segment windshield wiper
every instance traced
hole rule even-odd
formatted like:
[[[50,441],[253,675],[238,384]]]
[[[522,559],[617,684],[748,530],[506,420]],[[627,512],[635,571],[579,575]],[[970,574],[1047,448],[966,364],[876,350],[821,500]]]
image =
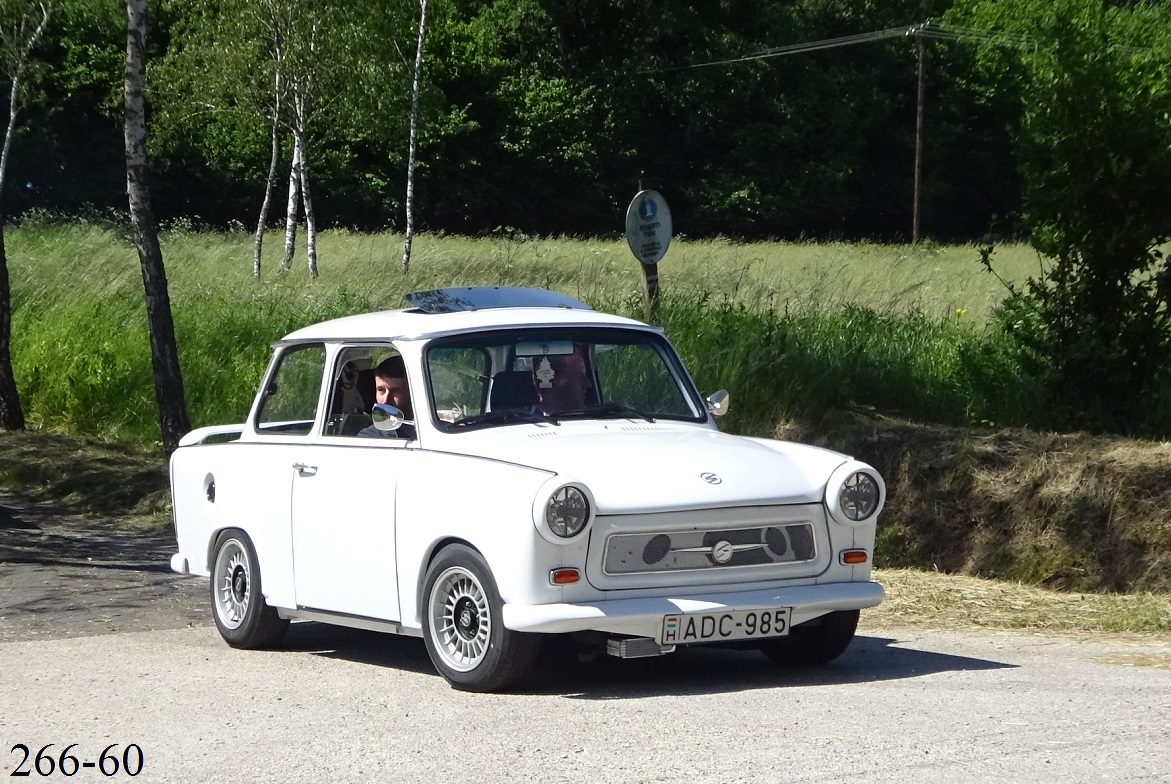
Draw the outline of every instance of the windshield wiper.
[[[560,422],[539,410],[527,409],[502,409],[460,419],[450,424],[454,426],[463,427],[486,424],[539,423],[551,422],[556,425]]]
[[[656,422],[652,416],[624,403],[608,402],[571,410],[558,412],[557,416],[563,418],[575,416],[594,416],[598,418],[639,418],[651,423]]]

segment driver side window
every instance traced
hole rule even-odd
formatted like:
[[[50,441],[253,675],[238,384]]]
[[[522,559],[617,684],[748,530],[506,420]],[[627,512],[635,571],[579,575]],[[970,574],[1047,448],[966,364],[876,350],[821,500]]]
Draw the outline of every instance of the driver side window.
[[[346,347],[337,355],[331,376],[329,407],[324,430],[325,435],[352,437],[376,435],[371,412],[378,399],[379,372],[383,375],[383,384],[388,383],[385,369],[395,357],[399,364],[395,366],[401,368],[401,355],[391,346],[372,346]],[[409,391],[405,391],[396,399],[386,399],[382,401],[403,408],[405,413],[409,413]],[[404,427],[398,437],[410,437],[414,429]],[[406,385],[406,379],[396,374],[400,384]]]

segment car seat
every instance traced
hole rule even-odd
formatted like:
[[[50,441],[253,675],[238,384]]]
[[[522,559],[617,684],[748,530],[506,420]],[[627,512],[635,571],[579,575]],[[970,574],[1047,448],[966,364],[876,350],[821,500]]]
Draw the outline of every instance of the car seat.
[[[538,401],[537,392],[531,371],[500,371],[493,376],[490,397],[490,410],[515,409],[535,405]]]

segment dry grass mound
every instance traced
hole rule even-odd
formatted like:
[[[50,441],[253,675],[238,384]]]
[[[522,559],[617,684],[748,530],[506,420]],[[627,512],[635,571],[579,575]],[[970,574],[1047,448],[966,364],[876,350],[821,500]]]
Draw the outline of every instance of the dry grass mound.
[[[790,425],[779,428],[777,436],[816,443],[854,455],[881,470],[888,484],[889,501],[879,525],[876,564],[882,567],[923,569],[1023,582],[1068,591],[1171,592],[1171,444],[1083,434],[1054,434],[1015,430],[994,431],[928,426],[878,419],[851,417],[818,425]]]
[[[1144,592],[1122,595],[1076,592],[1060,592],[1039,587],[961,575],[946,575],[910,569],[876,569],[874,577],[886,590],[886,599],[880,606],[863,611],[862,618],[867,627],[975,629],[1012,629],[1050,634],[1109,633],[1171,634],[1171,595]],[[1171,665],[1171,657],[1165,657],[1164,666]]]

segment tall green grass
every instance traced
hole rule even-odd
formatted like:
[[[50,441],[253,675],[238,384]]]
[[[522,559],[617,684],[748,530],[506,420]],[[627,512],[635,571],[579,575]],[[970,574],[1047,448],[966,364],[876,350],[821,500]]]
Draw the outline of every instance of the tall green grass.
[[[1037,414],[1037,387],[1022,371],[1004,337],[985,320],[1002,284],[979,270],[975,249],[679,241],[660,265],[663,293],[655,319],[665,327],[704,392],[729,388],[733,405],[725,426],[742,433],[769,434],[781,419],[819,416],[834,409],[865,409],[932,422],[1022,424]],[[520,285],[557,289],[608,310],[644,319],[640,270],[622,241],[528,239],[510,235],[476,238],[423,235],[417,239],[410,274],[399,272],[402,235],[329,231],[319,238],[321,278],[310,281],[299,258],[293,271],[276,271],[282,237],[268,236],[262,279],[251,277],[252,235],[196,232],[179,226],[162,237],[189,411],[194,425],[240,421],[246,414],[273,341],[299,326],[351,313],[401,306],[405,291],[451,285]],[[27,417],[33,427],[153,442],[158,432],[139,266],[125,231],[114,225],[26,223],[10,232],[8,245],[13,294],[13,361]],[[1004,275],[1018,280],[1027,273],[1031,252],[1013,249]]]

